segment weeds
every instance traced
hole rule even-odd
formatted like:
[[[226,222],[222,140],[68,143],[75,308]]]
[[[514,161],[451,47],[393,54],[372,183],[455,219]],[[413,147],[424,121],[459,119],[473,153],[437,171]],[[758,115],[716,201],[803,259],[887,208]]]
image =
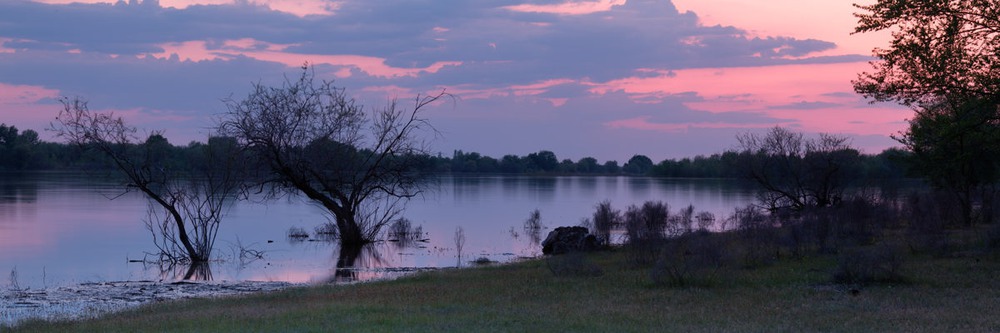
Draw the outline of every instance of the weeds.
[[[462,254],[465,242],[465,236],[464,229],[460,226],[456,228],[454,236],[454,241],[456,249],[456,253],[460,263],[461,261]]]
[[[22,297],[26,296],[27,288],[22,288],[19,283],[18,272],[16,267],[11,270],[9,277],[9,283],[8,290],[13,293],[15,297]]]
[[[287,232],[287,238],[294,242],[301,242],[309,238],[309,233],[302,228],[292,226]]]
[[[407,247],[418,241],[420,241],[423,234],[422,226],[418,226],[414,227],[409,219],[403,218],[399,218],[392,223],[387,231],[387,235],[390,241],[395,242],[400,247]]]

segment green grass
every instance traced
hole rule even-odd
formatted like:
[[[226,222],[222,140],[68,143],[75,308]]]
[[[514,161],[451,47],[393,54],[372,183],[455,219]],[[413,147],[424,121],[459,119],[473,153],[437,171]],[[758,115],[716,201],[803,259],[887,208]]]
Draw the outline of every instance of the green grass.
[[[20,331],[43,332],[134,332],[139,331],[172,332],[375,332],[398,331],[412,332],[471,331],[496,332],[721,332],[791,332],[814,331],[837,332],[1000,332],[1000,260],[989,258],[909,258],[904,267],[906,284],[865,286],[856,296],[828,282],[835,260],[827,256],[785,261],[753,270],[724,268],[708,287],[676,288],[652,285],[647,269],[628,269],[623,253],[596,253],[587,257],[605,271],[601,277],[554,277],[543,259],[501,266],[430,272],[392,281],[343,286],[320,286],[233,298],[189,300],[156,304],[91,320],[71,322],[27,322],[16,329]]]

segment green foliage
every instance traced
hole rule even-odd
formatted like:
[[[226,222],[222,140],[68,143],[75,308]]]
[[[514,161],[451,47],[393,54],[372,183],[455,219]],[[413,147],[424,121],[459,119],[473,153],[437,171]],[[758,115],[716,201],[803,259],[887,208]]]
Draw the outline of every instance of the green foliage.
[[[42,147],[38,137],[38,133],[32,130],[26,130],[21,132],[14,126],[8,126],[5,124],[0,124],[0,170],[23,170],[41,167],[46,156],[38,156]]]
[[[622,171],[627,174],[640,175],[644,175],[648,173],[652,170],[654,165],[651,159],[644,155],[635,155],[630,158],[622,168]]]
[[[854,83],[855,91],[879,101],[894,101],[905,105],[923,107],[935,105],[943,97],[953,100],[964,100],[995,96],[1000,96],[1000,82],[997,71],[1000,66],[1000,0],[880,0],[870,5],[855,5],[863,12],[856,14],[859,23],[854,32],[861,33],[890,30],[894,32],[888,48],[877,48],[873,51],[880,60],[872,63],[874,72],[861,73]]]
[[[955,105],[944,102],[917,114],[910,122],[910,127],[898,140],[914,153],[911,159],[914,171],[928,179],[935,187],[946,190],[953,194],[960,204],[963,220],[967,224],[973,223],[975,218],[973,210],[974,206],[990,206],[995,193],[994,185],[1000,178],[1000,125],[995,120],[997,116],[997,105],[987,101],[971,100]]]

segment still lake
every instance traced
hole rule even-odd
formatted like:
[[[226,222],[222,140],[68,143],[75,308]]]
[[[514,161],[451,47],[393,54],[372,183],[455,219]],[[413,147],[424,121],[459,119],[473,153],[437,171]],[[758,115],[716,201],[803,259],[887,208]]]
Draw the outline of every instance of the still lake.
[[[470,261],[484,257],[499,263],[542,254],[538,240],[557,226],[578,225],[593,214],[595,204],[608,199],[616,209],[623,210],[629,205],[656,199],[668,203],[672,213],[689,205],[715,215],[719,224],[736,209],[754,201],[753,188],[729,179],[671,179],[636,177],[560,176],[442,176],[421,196],[409,201],[403,216],[422,229],[427,240],[406,246],[386,241],[367,248],[346,275],[336,268],[339,249],[335,242],[290,240],[286,235],[292,226],[311,231],[330,220],[324,210],[297,196],[261,203],[234,201],[221,225],[210,267],[213,281],[280,281],[303,283],[387,278],[415,270],[470,265]],[[151,280],[170,281],[180,279],[188,269],[139,262],[156,250],[143,220],[147,217],[147,200],[139,193],[123,193],[119,182],[90,174],[41,172],[35,173],[0,174],[0,272],[10,285],[13,272],[20,288],[46,288],[90,282]],[[524,229],[524,223],[534,209],[540,210],[543,229],[536,235]],[[239,260],[240,246],[264,253],[261,260]],[[455,232],[460,226],[465,233],[465,242],[460,260],[455,245]]]

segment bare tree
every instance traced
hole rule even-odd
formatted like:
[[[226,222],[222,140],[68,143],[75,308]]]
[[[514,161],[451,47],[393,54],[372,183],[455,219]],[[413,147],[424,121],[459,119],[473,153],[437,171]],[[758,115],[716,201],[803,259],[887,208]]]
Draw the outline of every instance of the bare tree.
[[[824,207],[833,205],[840,201],[850,180],[852,168],[856,167],[859,154],[857,150],[851,148],[846,137],[821,133],[818,139],[805,139],[802,134],[779,127],[775,127],[765,134],[747,133],[738,136],[739,148],[738,162],[744,176],[757,182],[765,191],[760,193],[758,200],[764,207],[774,210],[783,208],[800,209],[808,207]]]
[[[63,137],[68,143],[103,153],[125,177],[125,192],[138,191],[150,199],[150,213],[147,222],[161,255],[171,261],[189,261],[193,263],[203,263],[209,260],[220,222],[225,212],[225,201],[231,198],[239,190],[240,178],[235,173],[235,140],[210,139],[208,145],[203,146],[201,160],[186,170],[177,165],[172,165],[169,156],[172,147],[163,136],[155,132],[141,143],[136,135],[137,130],[112,113],[98,113],[90,111],[85,100],[65,98],[61,100],[63,107],[51,128],[59,137]]]
[[[376,239],[381,229],[399,214],[406,200],[420,194],[423,174],[418,167],[427,152],[426,144],[417,137],[423,131],[433,131],[433,127],[420,115],[421,109],[447,95],[443,92],[436,95],[415,97],[412,108],[405,109],[392,99],[385,108],[366,110],[330,81],[315,82],[313,72],[305,65],[301,76],[294,80],[286,80],[281,87],[268,87],[255,83],[251,92],[242,100],[227,99],[228,110],[219,123],[220,132],[239,139],[244,148],[261,163],[261,169],[266,171],[261,178],[262,188],[273,188],[268,193],[274,196],[290,192],[299,192],[328,210],[335,218],[342,247],[360,247]]]

